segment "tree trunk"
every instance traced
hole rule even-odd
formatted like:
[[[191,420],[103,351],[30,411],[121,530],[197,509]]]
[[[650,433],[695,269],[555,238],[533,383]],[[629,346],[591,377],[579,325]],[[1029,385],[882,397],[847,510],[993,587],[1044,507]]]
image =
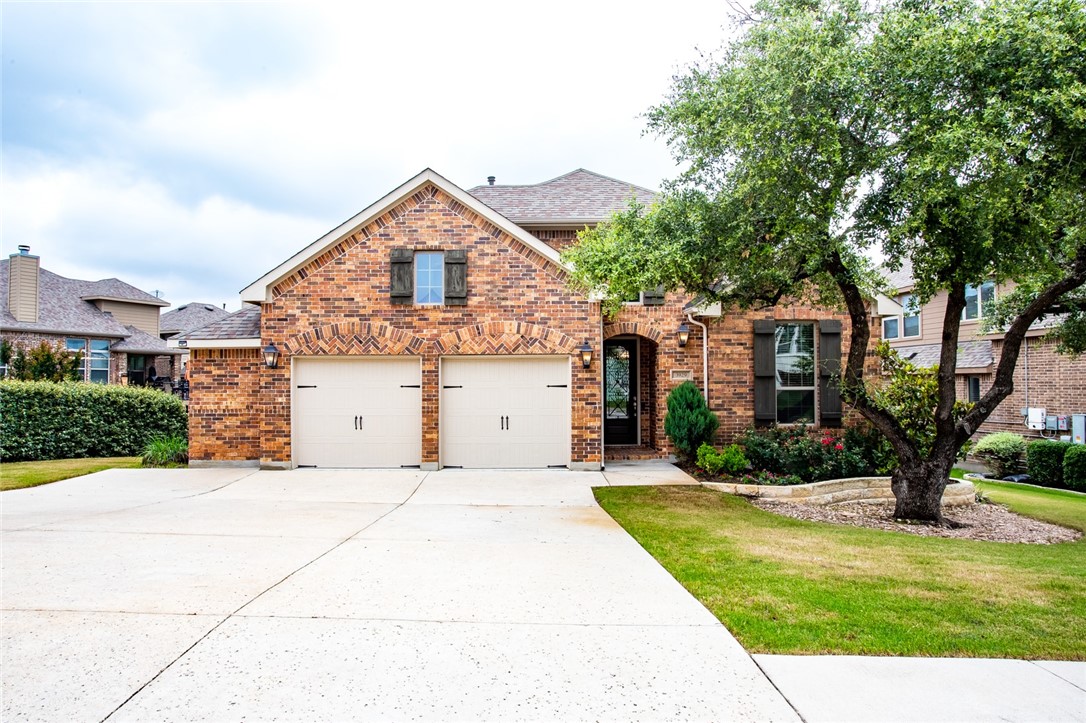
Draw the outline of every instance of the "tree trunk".
[[[894,518],[941,524],[945,522],[942,513],[942,498],[954,460],[952,455],[949,460],[927,459],[920,464],[908,467],[900,467],[893,472],[891,484],[896,500]]]

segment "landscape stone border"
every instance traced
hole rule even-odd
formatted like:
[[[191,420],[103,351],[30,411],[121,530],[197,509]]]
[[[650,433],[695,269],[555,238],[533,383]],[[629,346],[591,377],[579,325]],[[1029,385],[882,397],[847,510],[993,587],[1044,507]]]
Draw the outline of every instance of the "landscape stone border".
[[[890,477],[858,477],[795,485],[764,485],[718,482],[702,482],[705,487],[731,494],[781,501],[787,501],[822,506],[850,502],[863,502],[880,503],[894,500]],[[974,485],[966,480],[948,483],[943,495],[943,505],[947,508],[975,504],[976,494]]]

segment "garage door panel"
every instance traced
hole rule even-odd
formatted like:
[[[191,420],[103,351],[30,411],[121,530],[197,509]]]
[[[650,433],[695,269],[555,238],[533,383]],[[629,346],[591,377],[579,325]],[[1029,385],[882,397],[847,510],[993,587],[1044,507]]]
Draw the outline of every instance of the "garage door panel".
[[[409,357],[381,358],[296,358],[294,364],[294,387],[295,462],[300,465],[312,465],[322,467],[396,467],[419,464],[421,460],[421,372],[418,359]]]
[[[482,468],[548,467],[568,464],[570,443],[569,357],[448,357],[442,360],[441,435],[443,465]]]

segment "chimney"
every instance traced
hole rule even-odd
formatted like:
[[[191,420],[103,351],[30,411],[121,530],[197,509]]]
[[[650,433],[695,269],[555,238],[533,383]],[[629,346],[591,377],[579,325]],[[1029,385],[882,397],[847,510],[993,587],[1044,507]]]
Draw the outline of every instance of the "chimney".
[[[494,176],[488,176],[487,179],[489,185],[491,186],[495,185],[496,177]]]
[[[17,254],[11,254],[9,258],[8,299],[8,310],[17,321],[27,323],[37,323],[39,318],[39,277],[40,261],[38,256],[30,255],[30,247],[26,245],[19,245]]]

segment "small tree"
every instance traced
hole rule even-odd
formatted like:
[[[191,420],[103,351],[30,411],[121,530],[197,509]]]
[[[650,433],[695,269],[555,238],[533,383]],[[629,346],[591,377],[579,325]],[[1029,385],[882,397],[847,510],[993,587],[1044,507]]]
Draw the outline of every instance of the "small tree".
[[[711,411],[697,386],[688,380],[676,387],[668,396],[667,405],[668,410],[665,420],[665,431],[681,457],[688,458],[696,454],[699,447],[704,443],[710,442],[720,423],[715,414]]]
[[[8,351],[9,367],[8,377],[19,381],[49,381],[56,382],[80,380],[80,369],[82,362],[82,352],[71,353],[59,342],[52,346],[43,340],[39,345],[27,349],[21,345],[14,345],[14,352]]]

